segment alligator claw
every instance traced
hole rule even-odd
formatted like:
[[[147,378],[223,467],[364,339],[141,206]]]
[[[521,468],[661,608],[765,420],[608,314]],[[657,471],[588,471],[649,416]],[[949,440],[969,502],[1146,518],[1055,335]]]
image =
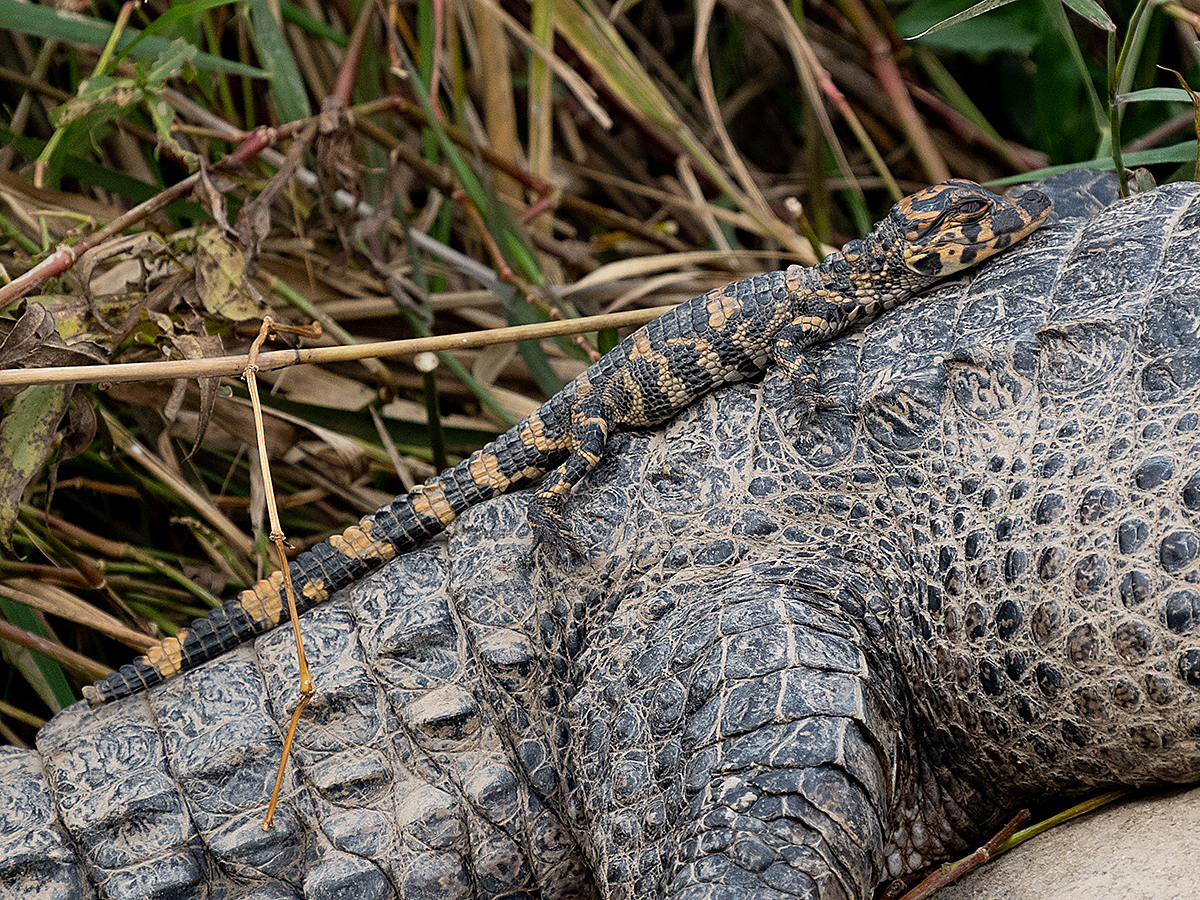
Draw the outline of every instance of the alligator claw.
[[[570,528],[562,511],[563,504],[560,497],[548,497],[538,494],[531,499],[528,511],[528,519],[533,537],[533,545],[535,549],[544,545],[550,548],[577,556],[585,555],[575,534]]]

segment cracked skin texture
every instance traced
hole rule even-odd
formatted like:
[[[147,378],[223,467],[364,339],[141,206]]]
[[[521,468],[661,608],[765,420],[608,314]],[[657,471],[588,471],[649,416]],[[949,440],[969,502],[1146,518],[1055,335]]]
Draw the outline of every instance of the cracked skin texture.
[[[275,831],[259,829],[295,684],[292,638],[281,628],[140,696],[92,710],[79,703],[43,728],[37,750],[0,752],[0,892],[28,897],[481,898],[864,898],[895,876],[960,853],[989,836],[1017,807],[1118,785],[1200,781],[1200,186],[1179,183],[1108,207],[1112,187],[1100,177],[1076,172],[1048,184],[1058,220],[981,269],[808,354],[825,394],[839,403],[810,419],[781,371],[701,399],[660,430],[621,434],[567,505],[566,519],[586,558],[531,544],[522,493],[474,506],[441,538],[390,563],[303,618],[318,695],[303,716]]]

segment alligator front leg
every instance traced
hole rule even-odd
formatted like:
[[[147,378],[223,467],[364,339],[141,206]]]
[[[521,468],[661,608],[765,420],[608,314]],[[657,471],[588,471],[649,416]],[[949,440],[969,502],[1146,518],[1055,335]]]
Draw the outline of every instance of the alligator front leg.
[[[602,665],[585,675],[584,688],[574,705],[582,715],[575,782],[586,792],[595,864],[613,898],[665,897],[674,900],[861,900],[870,896],[885,867],[883,851],[889,840],[897,734],[886,700],[873,684],[857,630],[788,584],[744,575],[736,579],[723,578],[702,597],[673,598],[681,588],[669,587],[645,601],[645,607],[677,610],[655,626],[638,653],[624,657],[618,668]]]
[[[819,410],[837,407],[837,401],[826,397],[820,391],[820,381],[807,355],[814,341],[812,325],[806,320],[799,320],[780,329],[775,336],[769,352],[773,364],[785,374],[792,386],[794,401],[803,412],[806,420],[811,420]]]
[[[679,827],[679,858],[666,895],[674,900],[731,900],[753,896],[756,900],[866,898],[879,877],[882,863],[878,849],[884,837],[889,790],[887,770],[869,733],[881,723],[872,721],[871,702],[860,676],[844,671],[794,669],[730,686],[697,712],[705,731],[687,765],[688,806]]]

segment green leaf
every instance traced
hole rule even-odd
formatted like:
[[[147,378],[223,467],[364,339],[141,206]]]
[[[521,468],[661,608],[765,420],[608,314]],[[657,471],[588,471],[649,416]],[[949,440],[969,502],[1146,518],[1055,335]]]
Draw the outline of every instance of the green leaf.
[[[1148,101],[1164,101],[1190,103],[1191,99],[1188,93],[1183,88],[1169,88],[1161,87],[1140,90],[1125,94],[1118,95],[1114,98],[1116,103],[1121,104]]]
[[[115,117],[116,113],[141,101],[143,95],[133,78],[115,78],[103,75],[96,75],[80,83],[79,93],[50,112],[51,122],[57,129],[75,123],[92,130]]]
[[[943,31],[944,25],[939,25],[958,14],[960,23],[965,21],[971,11],[962,12],[967,0],[918,0],[896,18],[895,26],[900,33],[924,32],[932,26],[937,32],[922,38],[922,45],[931,48],[935,47],[984,58],[999,53],[1022,54],[1031,51],[1045,37],[1045,24],[1035,3],[1013,3],[1004,9],[997,8],[984,19],[966,26]]]
[[[9,0],[0,0],[0,28],[59,41],[102,48],[106,45],[113,28],[112,24],[103,20],[55,10],[40,5]],[[250,78],[269,78],[269,74],[260,69],[199,51],[193,63],[198,70],[224,72]],[[152,58],[162,53],[170,46],[170,42],[155,34],[141,42],[132,55]],[[142,34],[138,29],[126,28],[117,45],[120,50],[133,43]]]
[[[967,9],[942,20],[918,34],[903,38],[907,40],[915,40],[923,38],[949,27],[975,18],[993,10],[1008,5],[1016,0],[982,0]],[[897,20],[897,25],[900,26],[900,20]]]
[[[195,0],[195,2],[187,3],[176,6],[159,16],[143,31],[123,48],[112,64],[113,69],[143,41],[163,30],[169,25],[177,21],[191,19],[212,8],[235,2],[237,0]]]
[[[253,27],[253,37],[256,48],[265,68],[272,78],[271,98],[281,122],[286,123],[309,117],[312,113],[305,89],[305,83],[299,72],[282,30],[281,24],[274,14],[268,0],[249,0],[250,16]]]
[[[163,51],[156,55],[150,68],[146,73],[144,80],[147,85],[157,90],[162,89],[167,81],[179,75],[185,64],[192,63],[199,52],[195,46],[180,38],[175,40]]]
[[[245,260],[241,249],[218,228],[203,228],[198,231],[195,259],[195,273],[197,293],[206,311],[212,315],[234,321],[244,321],[261,315],[263,309],[247,288],[248,281],[245,270]]]
[[[54,660],[39,652],[5,643],[18,656],[33,663],[31,668],[18,659],[16,664],[44,703],[54,712],[72,704],[76,698],[60,665]],[[10,623],[24,630],[48,639],[52,639],[38,615],[24,604],[5,598],[0,598],[0,608]]]
[[[93,76],[80,84],[78,93],[51,112],[51,121],[58,129],[74,124],[93,132],[119,116],[124,110],[143,103],[155,123],[157,139],[190,165],[198,165],[198,159],[179,144],[170,129],[174,121],[174,109],[162,99],[162,93],[169,80],[179,75],[185,65],[193,60],[199,51],[192,45],[181,39],[171,42],[152,62],[140,60],[135,64],[136,78],[114,77],[101,74]]]
[[[347,47],[349,42],[348,35],[311,15],[306,11],[294,4],[284,0],[280,4],[280,11],[284,22],[296,25],[305,31],[313,35],[343,48]]]
[[[598,333],[597,347],[600,353],[606,354],[618,345],[620,341],[620,335],[618,329],[604,329]]]
[[[12,535],[23,496],[29,484],[39,473],[52,450],[59,423],[67,409],[73,386],[57,385],[34,385],[25,389],[10,401],[8,413],[0,421],[0,546],[12,553]]]
[[[1111,19],[1099,5],[1093,0],[1060,0],[1064,5],[1106,32],[1115,32],[1115,25]]]
[[[1196,157],[1198,141],[1193,140],[1150,150],[1122,154],[1126,167],[1173,163],[1183,163],[1193,161]],[[1000,186],[1037,181],[1074,169],[1083,168],[1104,170],[1113,168],[1112,156],[1102,156],[1085,161],[1048,167],[1029,172],[1004,177],[987,182],[988,186]]]

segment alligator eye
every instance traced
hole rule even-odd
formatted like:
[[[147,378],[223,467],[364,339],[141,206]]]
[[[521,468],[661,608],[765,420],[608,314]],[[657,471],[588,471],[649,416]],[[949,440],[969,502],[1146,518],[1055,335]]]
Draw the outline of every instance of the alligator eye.
[[[964,199],[953,204],[952,211],[956,216],[969,219],[977,218],[983,214],[989,207],[989,203],[981,199]]]

